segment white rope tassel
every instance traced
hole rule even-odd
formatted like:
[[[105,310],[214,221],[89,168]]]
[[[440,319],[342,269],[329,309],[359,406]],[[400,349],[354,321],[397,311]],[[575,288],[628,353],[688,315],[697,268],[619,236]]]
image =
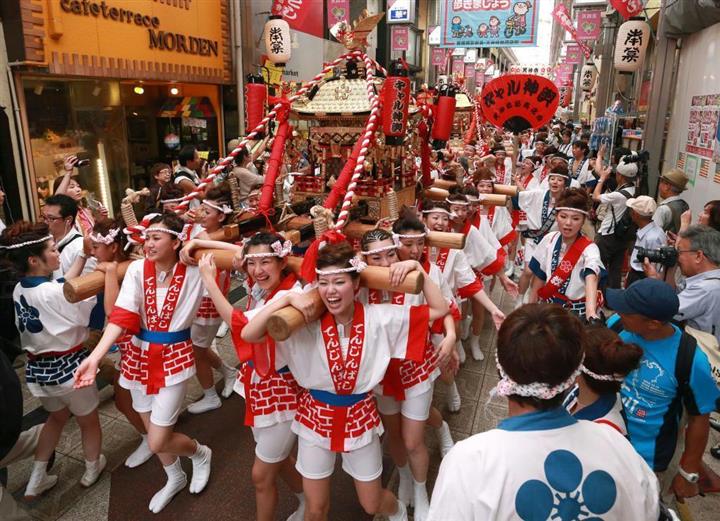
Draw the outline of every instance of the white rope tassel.
[[[219,161],[216,167],[211,170],[195,189],[184,197],[182,202],[175,208],[175,212],[179,214],[184,213],[188,208],[190,202],[198,196],[214,179],[219,174],[225,170],[225,169],[244,148],[250,141],[254,141],[258,134],[264,131],[269,121],[275,118],[279,109],[284,105],[279,103],[274,106],[255,128],[244,137],[235,149],[230,152],[230,155]],[[324,78],[325,74],[339,64],[346,60],[353,58],[359,58],[365,56],[361,51],[352,51],[341,56],[329,64],[311,80],[300,88],[297,93],[287,98],[290,104],[298,99]]]
[[[358,181],[364,173],[364,161],[368,151],[371,141],[373,135],[377,126],[379,116],[379,96],[374,92],[373,83],[374,76],[373,73],[374,66],[372,61],[367,55],[363,53],[362,58],[365,64],[366,72],[366,86],[368,97],[370,104],[370,113],[363,136],[361,146],[354,171],[346,193],[342,203],[335,227],[336,230],[342,230],[349,218],[349,211]]]

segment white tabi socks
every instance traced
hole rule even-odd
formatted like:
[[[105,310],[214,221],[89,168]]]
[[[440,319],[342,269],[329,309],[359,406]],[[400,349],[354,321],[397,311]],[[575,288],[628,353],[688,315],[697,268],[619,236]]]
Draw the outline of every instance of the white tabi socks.
[[[48,461],[39,461],[35,460],[33,464],[30,478],[26,487],[24,497],[26,501],[31,501],[56,485],[58,481],[58,477],[55,475],[48,475],[47,472]]]
[[[211,388],[203,390],[203,397],[199,400],[189,405],[187,411],[192,414],[199,414],[213,410],[221,407],[222,403],[214,387],[209,387]]]
[[[163,467],[167,475],[168,479],[166,485],[153,496],[149,504],[149,510],[154,513],[160,513],[176,494],[180,492],[187,484],[187,477],[180,464],[180,459],[179,457],[171,464]]]
[[[476,335],[473,333],[470,338],[470,344],[472,356],[474,360],[479,361],[484,360],[484,355],[479,345],[480,341],[480,335]]]
[[[443,421],[441,427],[435,429],[439,444],[441,456],[444,458],[449,451],[453,448],[454,444],[450,430],[448,425],[446,421]]]
[[[405,505],[400,501],[398,501],[398,509],[396,513],[387,516],[389,521],[408,521],[407,512]]]
[[[210,476],[212,452],[210,448],[201,444],[196,439],[197,448],[195,454],[190,457],[193,467],[193,472],[189,490],[190,493],[196,494],[201,492],[206,486]]]
[[[221,392],[221,396],[224,398],[229,398],[232,394],[235,383],[237,376],[238,371],[234,368],[222,362],[220,369],[224,379],[224,386]]]
[[[398,466],[399,479],[398,490],[398,499],[403,505],[410,506],[413,504],[413,479],[411,471],[407,463],[403,466]]]
[[[126,458],[124,465],[130,468],[134,468],[144,463],[150,459],[153,454],[147,442],[147,434],[142,434],[141,444]]]
[[[447,400],[447,407],[450,412],[458,412],[461,407],[461,398],[458,391],[455,381],[448,385]]]
[[[426,486],[426,481],[418,482],[413,479],[414,501],[413,521],[426,521],[429,511],[429,501]]]
[[[295,494],[299,501],[299,505],[295,512],[286,520],[288,521],[303,521],[304,517],[305,505],[305,497],[303,493],[295,493]]]

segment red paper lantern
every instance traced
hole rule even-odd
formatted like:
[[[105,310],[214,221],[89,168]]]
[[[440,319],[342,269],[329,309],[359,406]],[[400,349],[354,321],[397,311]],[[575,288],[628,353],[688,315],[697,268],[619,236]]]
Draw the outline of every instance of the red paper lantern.
[[[261,121],[264,118],[267,99],[267,89],[261,76],[249,74],[247,77],[247,82],[245,86],[245,110],[246,128],[248,133],[252,131]]]
[[[431,136],[433,139],[433,148],[438,149],[443,149],[450,137],[456,105],[455,95],[457,90],[452,85],[444,84],[438,87],[437,103],[434,109],[434,118]]]
[[[505,128],[513,132],[519,132],[530,128],[537,129],[547,124],[554,115],[559,103],[560,98],[557,86],[551,81],[543,76],[523,74],[509,74],[498,77],[484,86],[481,94],[480,105],[484,118],[497,127]]]
[[[410,98],[410,83],[407,69],[400,63],[396,61],[392,63],[390,73],[383,86],[382,96],[383,106],[382,116],[383,130],[385,137],[385,143],[390,146],[398,146],[402,144],[405,136],[407,123]]]

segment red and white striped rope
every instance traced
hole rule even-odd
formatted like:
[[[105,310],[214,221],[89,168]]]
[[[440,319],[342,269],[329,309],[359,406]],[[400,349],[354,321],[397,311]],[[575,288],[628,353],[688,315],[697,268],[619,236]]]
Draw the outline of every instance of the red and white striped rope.
[[[363,174],[364,168],[364,161],[371,144],[373,137],[379,122],[379,106],[380,100],[374,89],[374,77],[373,70],[377,64],[371,59],[367,55],[363,54],[363,58],[366,68],[365,76],[367,93],[370,104],[370,112],[362,139],[361,147],[358,156],[356,165],[341,206],[335,226],[335,230],[340,231],[347,223],[349,216],[349,211],[358,181]]]
[[[211,184],[217,175],[223,172],[227,166],[231,164],[233,160],[244,148],[248,142],[252,141],[265,129],[268,122],[276,117],[277,111],[281,109],[284,103],[277,103],[260,122],[256,127],[243,138],[236,148],[231,151],[229,156],[222,159],[218,163],[199,184],[193,191],[185,195],[182,200],[175,209],[175,212],[179,214],[184,213],[193,199],[197,198],[201,191]],[[367,56],[360,51],[352,51],[339,57],[329,64],[311,80],[305,84],[293,95],[289,97],[288,102],[291,103],[295,101],[317,84],[322,80],[326,73],[339,64],[348,59],[364,59],[367,67],[373,64],[367,61]]]

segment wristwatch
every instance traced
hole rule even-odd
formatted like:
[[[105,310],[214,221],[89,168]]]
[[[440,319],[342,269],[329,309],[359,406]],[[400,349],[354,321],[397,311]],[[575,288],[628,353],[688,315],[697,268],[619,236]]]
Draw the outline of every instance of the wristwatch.
[[[684,479],[690,483],[697,483],[699,480],[699,473],[687,472],[682,469],[683,468],[679,466],[678,468],[678,472]]]

